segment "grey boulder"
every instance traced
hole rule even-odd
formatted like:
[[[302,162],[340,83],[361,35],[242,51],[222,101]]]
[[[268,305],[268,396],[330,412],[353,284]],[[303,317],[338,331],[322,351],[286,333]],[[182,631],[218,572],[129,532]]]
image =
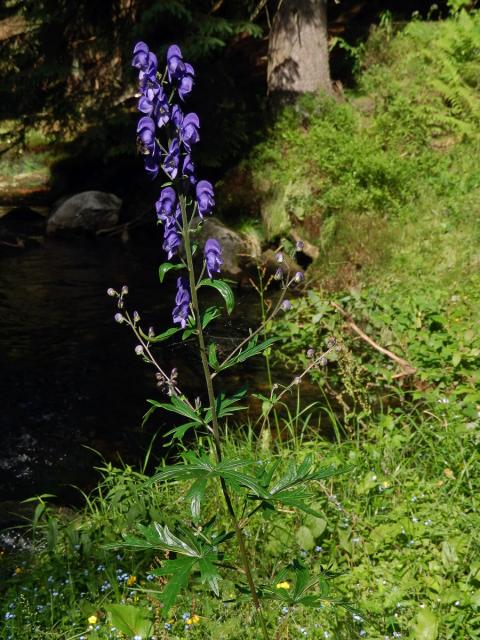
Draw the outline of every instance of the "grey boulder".
[[[119,212],[122,205],[122,200],[113,194],[99,191],[86,191],[77,194],[63,201],[57,209],[52,213],[47,222],[47,234],[53,234],[67,232],[83,232],[92,233],[115,226],[119,220]]]

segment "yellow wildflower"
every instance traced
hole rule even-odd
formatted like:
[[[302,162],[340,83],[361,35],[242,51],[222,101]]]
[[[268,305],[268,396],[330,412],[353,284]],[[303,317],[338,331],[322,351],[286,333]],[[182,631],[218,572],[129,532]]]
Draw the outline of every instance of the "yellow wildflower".
[[[192,618],[187,618],[185,621],[186,625],[190,625],[194,623],[193,622]]]
[[[132,586],[136,583],[137,579],[135,575],[130,575],[127,581],[127,586],[131,587]]]
[[[277,583],[276,588],[279,589],[286,589],[286,590],[290,589],[290,583],[286,581],[282,582]]]
[[[197,614],[193,614],[191,618],[191,622],[194,624],[199,624],[200,620],[200,618]]]
[[[95,625],[97,623],[98,619],[96,615],[92,615],[88,617],[88,623],[91,625]]]
[[[15,574],[18,575],[22,573],[23,571],[24,570],[20,567],[16,567],[18,568],[15,568]]]

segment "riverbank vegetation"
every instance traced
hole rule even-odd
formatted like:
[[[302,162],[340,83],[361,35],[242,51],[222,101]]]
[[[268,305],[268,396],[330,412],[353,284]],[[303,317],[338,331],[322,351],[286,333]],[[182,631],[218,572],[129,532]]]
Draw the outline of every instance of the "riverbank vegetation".
[[[480,13],[463,13],[439,23],[413,22],[399,32],[387,18],[363,51],[358,51],[359,85],[344,101],[310,97],[282,114],[269,138],[256,149],[242,170],[250,172],[262,210],[280,212],[274,226],[263,231],[291,249],[291,228],[319,249],[319,257],[309,269],[305,294],[292,301],[292,310],[270,330],[282,338],[282,346],[268,357],[293,372],[309,363],[307,352],[335,336],[339,349],[310,377],[318,387],[318,401],[305,407],[301,402],[302,384],[298,385],[299,402],[280,409],[261,430],[246,418],[229,424],[225,449],[234,458],[256,450],[261,460],[272,456],[283,465],[311,454],[315,462],[345,469],[344,473],[318,485],[313,502],[320,516],[283,510],[283,521],[269,519],[268,512],[255,514],[245,533],[255,572],[279,579],[264,612],[273,638],[300,638],[458,640],[480,638],[479,487],[480,402],[479,281],[480,200],[479,151]],[[79,512],[57,512],[46,497],[37,499],[30,547],[2,554],[2,639],[145,638],[258,639],[250,605],[233,595],[239,573],[231,567],[220,585],[220,599],[206,594],[198,575],[165,619],[158,595],[164,588],[164,577],[154,573],[163,557],[151,551],[115,547],[125,534],[158,521],[170,528],[189,520],[191,507],[177,484],[148,485],[148,459],[142,469],[101,463],[104,479]],[[297,608],[292,600],[306,571],[317,579],[323,601],[310,608]],[[206,529],[222,532],[229,525],[214,496],[204,503]],[[287,565],[297,563],[296,582]]]

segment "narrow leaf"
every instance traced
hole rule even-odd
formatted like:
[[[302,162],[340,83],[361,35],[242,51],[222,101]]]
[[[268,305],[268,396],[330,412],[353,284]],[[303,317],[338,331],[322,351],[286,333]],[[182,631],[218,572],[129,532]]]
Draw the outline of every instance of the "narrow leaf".
[[[177,263],[175,264],[167,262],[160,265],[159,270],[159,278],[161,283],[162,283],[167,272],[171,270],[178,270],[186,267],[183,263]]]
[[[229,314],[233,311],[235,301],[233,292],[231,288],[227,283],[222,280],[217,280],[203,279],[198,283],[198,287],[207,286],[215,288],[222,296],[225,302],[226,307]]]

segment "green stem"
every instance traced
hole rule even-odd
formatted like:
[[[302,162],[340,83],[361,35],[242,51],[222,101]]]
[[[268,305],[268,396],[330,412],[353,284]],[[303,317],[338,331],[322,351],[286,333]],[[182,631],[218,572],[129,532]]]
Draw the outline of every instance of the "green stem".
[[[222,461],[222,454],[220,433],[216,408],[216,402],[212,379],[210,372],[202,325],[197,293],[190,236],[190,231],[186,208],[186,197],[181,195],[179,197],[182,217],[184,245],[188,271],[192,306],[195,318],[199,348],[212,418],[212,427],[215,451],[217,462]],[[235,513],[225,480],[221,478],[221,487],[228,511],[233,523],[241,557],[249,587],[265,640],[270,640],[257,592],[255,587],[241,528]]]

